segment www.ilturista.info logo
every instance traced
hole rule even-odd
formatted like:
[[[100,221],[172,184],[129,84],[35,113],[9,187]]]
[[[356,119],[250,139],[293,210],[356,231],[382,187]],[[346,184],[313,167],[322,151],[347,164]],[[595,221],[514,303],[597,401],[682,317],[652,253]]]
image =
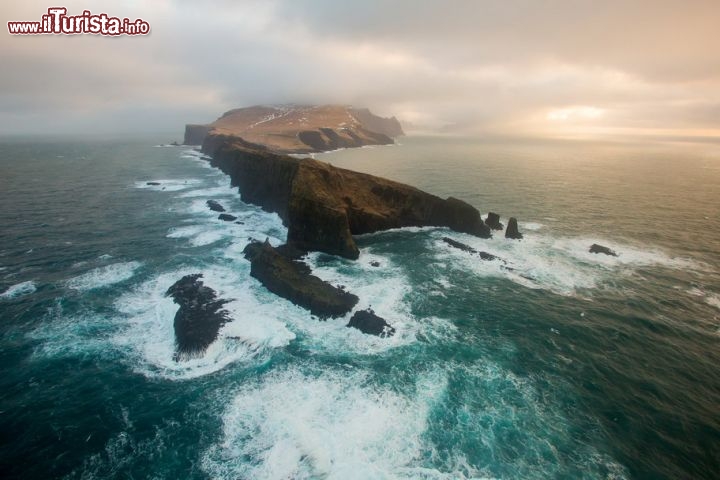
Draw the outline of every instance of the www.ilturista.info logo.
[[[71,35],[76,34],[90,34],[116,36],[121,35],[147,35],[150,31],[149,23],[141,19],[131,20],[127,18],[121,18],[109,16],[105,13],[93,14],[88,10],[84,10],[81,15],[68,16],[66,7],[52,7],[47,9],[47,14],[43,15],[41,21],[11,21],[7,22],[9,34],[18,35],[59,34]]]

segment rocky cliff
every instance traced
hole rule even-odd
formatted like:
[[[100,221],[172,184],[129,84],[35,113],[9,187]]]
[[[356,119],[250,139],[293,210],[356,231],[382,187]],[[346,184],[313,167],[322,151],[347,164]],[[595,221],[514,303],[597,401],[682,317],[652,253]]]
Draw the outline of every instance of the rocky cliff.
[[[186,145],[202,145],[203,142],[210,128],[208,125],[187,124],[185,128],[184,141],[182,142]]]
[[[483,222],[478,211],[470,205],[452,197],[443,199],[407,185],[378,177],[335,167],[309,158],[299,159],[271,152],[268,148],[254,144],[244,139],[212,131],[203,142],[203,152],[213,157],[211,162],[231,177],[232,185],[238,186],[243,200],[278,214],[288,228],[288,244],[303,250],[319,251],[354,259],[360,254],[352,236],[389,229],[412,226],[440,226],[486,238],[490,236],[490,229]]]
[[[241,137],[247,142],[263,146],[276,153],[308,153],[372,145],[393,144],[393,137],[404,134],[400,125],[396,118],[385,118],[374,115],[369,110],[336,105],[312,106],[281,105],[277,106],[256,106],[236,109],[228,111],[215,121],[207,125],[187,125],[184,144],[201,144],[208,132]]]

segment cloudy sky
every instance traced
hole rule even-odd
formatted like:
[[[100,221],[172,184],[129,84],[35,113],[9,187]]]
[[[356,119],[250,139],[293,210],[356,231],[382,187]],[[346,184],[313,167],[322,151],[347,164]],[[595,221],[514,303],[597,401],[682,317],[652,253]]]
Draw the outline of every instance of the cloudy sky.
[[[393,115],[416,129],[508,135],[584,136],[593,135],[679,135],[720,136],[720,0],[408,0],[316,1],[286,0],[240,1],[151,0],[42,2],[34,0],[4,0],[0,8],[4,31],[0,37],[0,134],[157,131],[180,132],[186,122],[208,122],[230,108],[261,103],[341,103],[369,107],[378,114]],[[151,34],[145,37],[57,36],[12,36],[6,32],[6,21],[37,20],[55,3],[62,3],[72,15],[87,10],[121,17],[142,18],[151,24]]]

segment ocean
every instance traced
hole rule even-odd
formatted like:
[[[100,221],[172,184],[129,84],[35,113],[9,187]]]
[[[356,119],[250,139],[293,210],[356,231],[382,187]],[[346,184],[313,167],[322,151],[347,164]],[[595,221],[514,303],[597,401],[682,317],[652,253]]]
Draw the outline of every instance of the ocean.
[[[357,262],[312,252],[307,259],[315,274],[360,296],[358,308],[372,308],[398,331],[391,339],[368,336],[345,326],[349,318],[324,321],[270,293],[251,276],[242,252],[250,237],[281,245],[288,234],[278,216],[242,202],[229,180],[192,147],[159,147],[159,139],[3,139],[0,143],[0,463],[3,479],[108,479],[716,479],[720,474],[720,146],[708,144],[514,140],[410,136],[393,146],[360,148],[315,155],[322,161],[408,183],[440,196],[461,197],[482,211],[517,217],[524,240],[482,239],[438,228],[406,228],[357,237],[361,253]],[[177,280],[188,273],[203,273],[204,282],[226,300],[231,319],[202,358],[174,362],[173,319],[178,306],[163,293]],[[508,261],[485,261],[443,243],[445,235]],[[244,224],[222,222],[205,204],[215,199]],[[593,242],[613,248],[618,258],[588,253]]]

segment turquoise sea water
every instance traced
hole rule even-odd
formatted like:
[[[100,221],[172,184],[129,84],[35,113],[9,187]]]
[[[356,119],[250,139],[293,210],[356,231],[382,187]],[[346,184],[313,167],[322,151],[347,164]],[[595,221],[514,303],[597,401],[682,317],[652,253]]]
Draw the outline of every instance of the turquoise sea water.
[[[278,217],[242,203],[226,177],[190,148],[155,148],[152,141],[3,140],[0,144],[0,463],[3,478],[331,479],[412,478],[713,479],[720,470],[720,148],[712,145],[640,145],[576,142],[493,142],[462,138],[406,137],[396,146],[339,151],[316,156],[335,165],[393,178],[442,196],[458,196],[482,210],[518,217],[525,240],[481,239],[440,229],[404,229],[360,237],[361,258],[355,262],[312,253],[307,260],[319,277],[345,286],[398,330],[394,337],[382,340],[345,327],[348,318],[322,322],[270,293],[251,277],[241,253],[250,236],[280,244],[287,234]],[[163,292],[181,276],[197,272],[224,299],[233,319],[203,357],[180,363],[172,361],[174,304]],[[514,270],[478,259],[441,242],[445,235],[506,259]],[[219,201],[245,225],[221,222],[205,205],[207,198]],[[586,250],[594,242],[617,250],[619,258],[592,255]]]

